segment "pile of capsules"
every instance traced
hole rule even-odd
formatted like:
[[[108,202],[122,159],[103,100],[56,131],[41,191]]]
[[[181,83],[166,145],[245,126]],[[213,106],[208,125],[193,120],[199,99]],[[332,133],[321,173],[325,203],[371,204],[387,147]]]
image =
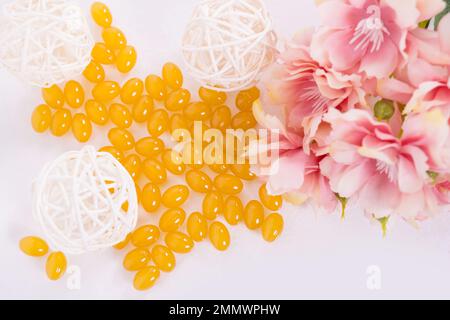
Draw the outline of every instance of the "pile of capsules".
[[[269,195],[264,184],[259,188],[259,200],[253,200],[244,205],[239,196],[245,187],[243,181],[251,181],[256,179],[248,164],[227,165],[223,164],[206,165],[202,162],[188,164],[173,160],[182,155],[167,147],[161,137],[165,134],[172,134],[178,129],[193,130],[194,121],[201,121],[204,129],[213,128],[223,131],[230,128],[247,130],[256,127],[256,121],[251,110],[260,93],[257,88],[241,91],[236,98],[236,106],[239,112],[233,116],[230,108],[225,105],[227,98],[225,93],[204,88],[199,89],[200,102],[191,102],[191,93],[183,87],[183,74],[175,64],[169,62],[163,66],[162,77],[150,74],[144,81],[138,78],[129,79],[121,87],[118,82],[106,80],[104,65],[113,65],[122,73],[129,73],[137,62],[137,50],[128,45],[124,33],[112,25],[112,15],[106,5],[96,2],[90,7],[94,22],[102,27],[103,42],[96,44],[92,51],[92,60],[82,75],[92,84],[92,99],[86,100],[84,87],[78,81],[68,81],[63,90],[56,85],[42,90],[44,104],[37,107],[32,114],[32,126],[36,132],[42,133],[48,130],[55,136],[63,136],[71,130],[75,138],[82,143],[89,141],[94,125],[102,126],[113,123],[107,137],[112,145],[101,148],[100,151],[109,152],[123,164],[135,181],[140,204],[147,213],[156,215],[164,208],[159,218],[159,225],[142,225],[114,248],[122,250],[130,245],[134,248],[125,255],[123,265],[126,270],[135,272],[134,287],[138,290],[149,290],[158,279],[161,272],[171,272],[176,266],[176,254],[187,254],[193,249],[195,242],[201,242],[208,238],[217,250],[226,251],[230,244],[230,235],[226,225],[215,220],[221,214],[228,224],[234,226],[243,221],[250,230],[262,230],[262,237],[269,242],[275,241],[282,232],[284,224],[282,216],[276,212],[280,210],[283,201],[281,197]],[[63,276],[67,266],[67,261],[62,251],[49,254],[46,266],[47,276],[52,280],[58,280]],[[47,255],[49,248],[45,241],[37,237],[28,237],[21,240],[20,249],[29,256],[41,257]],[[192,192],[203,196],[202,211],[188,215],[182,208]],[[149,136],[136,140],[130,129],[134,123],[146,125]],[[167,186],[169,175],[185,177],[186,184]],[[72,110],[78,110],[73,116]],[[266,215],[266,210],[273,213]],[[66,103],[71,109],[65,108]],[[78,111],[84,106],[84,111]]]

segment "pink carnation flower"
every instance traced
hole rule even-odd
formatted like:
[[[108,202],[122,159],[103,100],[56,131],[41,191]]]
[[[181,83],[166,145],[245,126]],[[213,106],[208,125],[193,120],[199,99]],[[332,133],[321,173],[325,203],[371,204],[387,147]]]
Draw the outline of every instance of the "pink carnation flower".
[[[406,38],[408,31],[416,28],[419,22],[429,19],[437,14],[445,8],[445,3],[441,0],[329,0],[322,3],[319,7],[321,18],[321,27],[313,39],[311,48],[312,56],[323,65],[331,67],[340,72],[351,73],[364,72],[368,77],[383,78],[390,77],[404,57],[404,52],[406,44]]]

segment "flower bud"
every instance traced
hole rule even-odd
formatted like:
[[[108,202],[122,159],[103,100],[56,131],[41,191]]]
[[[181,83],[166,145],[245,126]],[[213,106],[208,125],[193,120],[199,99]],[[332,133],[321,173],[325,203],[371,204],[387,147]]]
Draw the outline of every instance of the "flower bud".
[[[391,119],[394,114],[395,110],[395,108],[393,102],[388,100],[383,99],[383,100],[378,101],[375,105],[374,110],[375,117],[380,121],[386,121]]]

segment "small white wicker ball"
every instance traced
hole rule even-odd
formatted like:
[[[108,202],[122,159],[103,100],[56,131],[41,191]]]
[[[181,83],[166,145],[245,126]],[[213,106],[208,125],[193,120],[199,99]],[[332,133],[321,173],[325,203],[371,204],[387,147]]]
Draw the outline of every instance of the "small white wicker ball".
[[[134,181],[124,167],[110,153],[98,152],[92,147],[86,147],[79,151],[67,152],[45,167],[34,185],[33,203],[33,214],[43,230],[46,238],[55,249],[60,250],[68,254],[80,254],[113,246],[124,240],[129,233],[135,229],[138,217],[138,201]]]
[[[3,15],[0,19],[0,63],[8,70],[30,84],[40,87],[46,87],[66,81],[81,74],[90,61],[90,55],[94,42],[90,29],[80,7],[71,1],[65,0],[16,0],[7,4],[3,8]]]
[[[200,3],[195,9],[182,40],[182,52],[189,74],[201,84],[208,88],[227,92],[236,91],[248,88],[255,84],[263,68],[273,62],[275,56],[277,39],[273,30],[272,21],[265,7],[264,3],[260,0],[207,0]]]

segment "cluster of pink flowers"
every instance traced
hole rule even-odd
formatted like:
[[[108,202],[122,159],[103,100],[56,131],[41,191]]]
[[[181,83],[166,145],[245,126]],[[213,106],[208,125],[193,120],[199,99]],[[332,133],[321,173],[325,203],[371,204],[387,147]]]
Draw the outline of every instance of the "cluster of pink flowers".
[[[351,201],[364,210],[366,214],[377,219],[396,216],[412,222],[421,221],[441,212],[450,213],[450,13],[443,17],[437,27],[426,27],[427,22],[445,9],[446,3],[442,0],[324,0],[319,6],[321,21],[319,28],[303,30],[297,34],[262,78],[263,94],[260,103],[255,103],[254,112],[259,123],[269,129],[277,129],[282,133],[277,171],[266,170],[260,172],[272,172],[267,178],[269,193],[281,194],[298,203],[309,201],[317,207],[333,213],[341,201]]]

